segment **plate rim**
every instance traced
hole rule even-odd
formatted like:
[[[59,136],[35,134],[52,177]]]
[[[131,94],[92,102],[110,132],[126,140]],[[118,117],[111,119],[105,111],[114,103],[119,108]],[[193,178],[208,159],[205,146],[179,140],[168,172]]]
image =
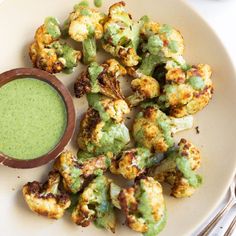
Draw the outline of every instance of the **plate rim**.
[[[236,69],[233,62],[232,63],[232,58],[229,53],[227,48],[225,46],[222,39],[221,39],[216,31],[198,11],[186,0],[179,0],[184,5],[192,11],[198,19],[202,21],[206,27],[210,30],[214,37],[216,39],[223,49],[225,53],[225,55],[230,63],[229,66],[231,67],[233,74],[234,79],[236,80]],[[223,190],[221,195],[219,196],[217,201],[215,201],[214,206],[209,211],[204,214],[200,222],[197,223],[193,229],[186,232],[186,235],[190,235],[194,233],[198,230],[200,230],[201,226],[205,226],[203,225],[206,224],[207,219],[210,219],[210,217],[224,199],[225,198],[228,191],[231,183],[235,177],[236,175],[236,161],[235,163],[234,170],[231,174],[230,177],[224,187],[222,187]]]

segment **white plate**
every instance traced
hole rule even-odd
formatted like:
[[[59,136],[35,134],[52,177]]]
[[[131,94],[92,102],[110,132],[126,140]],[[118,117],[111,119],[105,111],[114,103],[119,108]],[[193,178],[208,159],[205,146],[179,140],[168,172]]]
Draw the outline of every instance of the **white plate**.
[[[183,133],[179,136],[188,138],[201,149],[203,162],[200,171],[204,177],[204,184],[191,198],[179,200],[166,196],[168,212],[168,223],[161,235],[165,236],[180,235],[190,235],[207,217],[221,200],[224,195],[235,172],[236,162],[235,138],[236,134],[236,83],[234,70],[222,44],[206,23],[188,6],[180,0],[127,0],[127,7],[134,18],[147,14],[157,21],[173,25],[179,29],[184,37],[186,46],[185,57],[190,63],[209,63],[212,67],[214,72],[213,77],[215,92],[213,99],[207,108],[195,115],[195,126],[199,126],[200,134],[197,135],[194,129]],[[97,235],[111,235],[111,233],[97,229],[93,226],[82,228],[77,226],[70,222],[69,215],[58,221],[50,220],[36,215],[29,210],[23,200],[21,192],[21,188],[24,183],[34,180],[41,180],[45,178],[50,164],[39,168],[28,170],[18,170],[0,166],[0,235],[32,235],[36,236],[43,235]],[[0,6],[0,27],[1,31],[0,42],[0,72],[17,67],[31,66],[28,57],[28,45],[32,40],[36,28],[41,25],[45,17],[51,15],[63,21],[71,10],[77,0],[5,0]],[[73,75],[58,75],[61,80],[71,88],[78,74],[79,68]],[[116,235],[124,236],[139,235],[119,223]],[[85,99],[75,101],[79,119],[82,111],[86,110],[86,103]],[[103,10],[107,8],[114,0],[105,0]]]

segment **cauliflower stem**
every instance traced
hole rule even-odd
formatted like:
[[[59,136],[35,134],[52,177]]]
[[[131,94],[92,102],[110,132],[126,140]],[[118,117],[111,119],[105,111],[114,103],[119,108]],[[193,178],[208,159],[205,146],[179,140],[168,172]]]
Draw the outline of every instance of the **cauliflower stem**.
[[[70,36],[74,40],[82,43],[83,53],[83,64],[89,64],[92,62],[96,61],[96,53],[97,55],[96,46],[96,40],[101,39],[103,35],[103,22],[105,18],[104,14],[100,13],[95,9],[90,8],[88,2],[82,2],[75,5],[74,10],[69,16],[67,20],[65,21],[63,29],[63,33]]]
[[[173,134],[174,133],[193,127],[193,117],[176,118],[172,118],[168,116],[160,110],[156,104],[148,103],[146,107],[139,113],[137,115],[134,121],[133,128],[133,136],[137,144],[144,147],[148,148],[151,152],[165,152],[174,145]]]

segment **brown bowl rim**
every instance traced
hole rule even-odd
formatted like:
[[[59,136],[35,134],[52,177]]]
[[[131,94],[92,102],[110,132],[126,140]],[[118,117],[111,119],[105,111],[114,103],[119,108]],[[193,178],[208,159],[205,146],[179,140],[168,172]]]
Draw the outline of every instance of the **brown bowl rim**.
[[[38,167],[47,163],[53,160],[63,151],[65,147],[71,139],[73,135],[75,128],[75,110],[72,97],[69,91],[61,81],[56,78],[57,77],[42,70],[34,68],[17,68],[1,73],[0,76],[0,87],[7,83],[16,79],[19,79],[27,77],[38,79],[43,81],[54,87],[61,96],[65,104],[67,111],[67,125],[63,135],[56,146],[50,151],[46,154],[41,156],[34,159],[27,160],[23,160],[15,159],[4,154],[0,152],[0,164],[2,164],[9,167],[23,169]]]

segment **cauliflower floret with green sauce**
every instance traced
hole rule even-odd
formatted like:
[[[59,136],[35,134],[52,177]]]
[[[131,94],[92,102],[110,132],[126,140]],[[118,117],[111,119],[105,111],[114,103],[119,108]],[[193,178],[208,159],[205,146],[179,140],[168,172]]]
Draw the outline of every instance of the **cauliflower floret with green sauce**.
[[[125,68],[119,64],[115,59],[109,59],[100,65],[95,62],[91,63],[88,68],[86,72],[82,72],[80,76],[76,81],[74,85],[74,92],[76,97],[79,98],[88,93],[100,93],[108,97],[116,99],[123,99],[124,97],[121,91],[120,87],[120,83],[117,78],[124,76],[127,73]]]
[[[67,151],[65,152],[64,152],[59,156],[54,164],[54,168],[59,171],[63,178],[63,183],[64,187],[67,191],[75,194],[76,193],[81,190],[82,187],[86,179],[92,176],[96,176],[98,173],[102,173],[107,170],[107,169],[110,165],[110,159],[104,155],[100,155],[96,157],[92,157],[81,160],[74,156],[72,152],[68,151]]]
[[[128,103],[131,107],[136,106],[141,102],[158,97],[160,94],[160,86],[157,80],[150,76],[148,76],[141,74],[135,74],[135,76],[136,78],[131,81],[131,87],[134,93],[127,98],[127,101]]]
[[[179,56],[183,55],[184,51],[184,42],[183,37],[180,32],[171,26],[166,24],[161,24],[147,20],[146,21],[144,25],[141,30],[141,34],[142,40],[147,43],[143,44],[142,47],[143,51],[149,51],[147,52],[154,54],[152,55],[158,54],[164,59],[170,59],[170,58],[174,59],[178,57]]]
[[[22,192],[25,200],[30,209],[34,212],[52,219],[57,219],[61,218],[64,214],[65,210],[70,206],[71,202],[68,194],[61,192],[58,187],[61,179],[60,174],[56,171],[51,171],[48,177],[48,181],[42,185],[38,181],[29,182],[23,186]]]
[[[91,108],[90,107],[82,119],[80,125],[80,129],[77,140],[80,149],[84,151],[89,153],[93,153],[94,155],[98,155],[103,154],[111,156],[117,154],[128,144],[130,140],[129,131],[127,127],[122,123],[115,123],[111,121],[104,122],[97,111]]]
[[[213,91],[213,86],[212,82],[211,77],[212,72],[210,66],[206,64],[198,64],[197,66],[193,66],[186,71],[180,68],[174,68],[167,71],[166,78],[166,83],[163,88],[163,92],[159,98],[159,102],[169,109],[170,115],[176,117],[183,117],[189,115],[194,114],[203,109],[209,102],[212,97]]]
[[[103,22],[106,16],[95,9],[90,8],[87,2],[84,1],[74,6],[74,11],[70,15],[68,19],[66,20],[64,28],[64,32],[67,32],[72,39],[78,42],[82,42],[83,52],[83,62],[86,64],[96,61],[96,40],[101,39],[103,35]]]
[[[81,57],[81,52],[75,50],[67,44],[59,40],[61,33],[58,22],[54,17],[49,17],[45,19],[45,20],[43,25],[38,28],[35,34],[35,38],[34,42],[30,46],[29,51],[29,55],[34,67],[44,70],[50,73],[57,73],[62,71],[66,71],[68,72],[72,71],[74,67],[76,67]]]
[[[104,36],[102,40],[102,45],[105,51],[109,52],[111,54],[115,57],[118,57],[125,66],[134,66],[139,63],[140,59],[136,51],[139,44],[139,35],[140,29],[143,23],[142,19],[138,22],[133,21],[130,14],[125,11],[125,4],[123,1],[114,4],[110,7],[108,16],[106,21],[104,25]]]
[[[120,174],[125,178],[131,180],[142,174],[145,170],[147,166],[149,158],[151,157],[151,154],[149,150],[145,148],[137,147],[139,148],[135,148],[127,150],[126,150],[117,155],[117,157],[112,162],[110,167],[110,171],[114,174]]]
[[[87,186],[79,196],[78,203],[74,209],[72,213],[72,218],[73,222],[86,228],[93,220],[97,227],[104,228],[114,233],[116,224],[116,219],[113,206],[111,202],[110,193],[110,188],[111,180],[104,176],[98,176]]]
[[[154,236],[161,232],[165,226],[167,217],[165,204],[163,195],[162,190],[162,186],[155,180],[151,177],[143,177],[142,179],[136,180],[134,186],[126,189],[122,189],[118,197],[120,204],[121,208],[124,212],[126,217],[126,224],[132,229],[138,232],[142,233],[146,236]]]
[[[148,148],[152,152],[165,152],[174,145],[173,134],[183,130],[192,128],[193,124],[193,120],[192,116],[181,118],[173,118],[168,116],[160,110],[159,110],[158,106],[154,105],[149,105],[139,113],[138,113],[134,121],[132,132],[135,141],[139,146]]]
[[[184,43],[183,38],[179,31],[173,28],[172,26],[164,24],[160,24],[152,21],[146,17],[145,22],[142,28],[140,33],[141,39],[140,50],[142,53],[142,61],[136,70],[140,73],[151,76],[153,74],[154,70],[159,64],[166,63],[170,61],[184,68],[187,66],[183,58],[184,47]]]
[[[112,99],[105,96],[98,94],[90,93],[87,95],[88,105],[97,111],[98,111],[100,116],[103,121],[113,120],[114,122],[119,123],[123,122],[124,118],[124,116],[130,112],[130,109],[127,103],[122,99]]]
[[[171,191],[171,195],[177,198],[190,197],[201,184],[202,182],[202,177],[195,172],[200,166],[201,157],[198,149],[190,142],[182,138],[176,147],[170,150],[166,153],[166,157],[161,163],[156,166],[152,167],[149,171],[149,175],[153,176],[157,180],[160,182],[165,182],[169,183],[172,187]]]

